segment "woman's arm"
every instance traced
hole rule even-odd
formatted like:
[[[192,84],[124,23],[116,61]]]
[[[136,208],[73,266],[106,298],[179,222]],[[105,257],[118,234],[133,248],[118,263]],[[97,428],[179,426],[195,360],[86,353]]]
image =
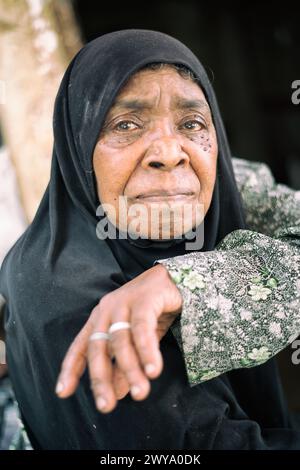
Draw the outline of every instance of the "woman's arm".
[[[300,333],[300,192],[276,183],[266,164],[254,163],[234,158],[234,165],[237,182],[242,196],[249,230],[237,230],[226,236],[213,252],[197,252],[174,258],[160,261],[167,269],[182,294],[183,306],[180,318],[172,325],[171,329],[183,352],[190,384],[193,385],[209,379],[229,370],[244,367],[250,367],[264,362],[292,342]]]

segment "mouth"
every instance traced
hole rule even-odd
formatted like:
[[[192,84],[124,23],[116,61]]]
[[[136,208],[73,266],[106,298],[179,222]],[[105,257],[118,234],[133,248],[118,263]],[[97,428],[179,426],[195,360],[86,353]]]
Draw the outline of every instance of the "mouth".
[[[163,190],[159,190],[157,191],[153,191],[140,194],[135,197],[136,200],[143,202],[149,202],[172,201],[179,201],[184,199],[188,199],[195,196],[194,192],[193,192],[189,190],[181,190],[171,191]]]

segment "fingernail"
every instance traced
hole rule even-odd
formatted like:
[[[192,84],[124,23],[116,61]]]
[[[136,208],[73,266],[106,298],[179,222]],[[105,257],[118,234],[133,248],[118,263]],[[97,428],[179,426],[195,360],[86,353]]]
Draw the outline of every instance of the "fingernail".
[[[130,390],[133,395],[138,395],[140,393],[141,389],[139,386],[135,385],[131,387]]]
[[[96,402],[97,404],[97,408],[101,409],[105,408],[106,404],[107,404],[106,400],[102,397],[98,397]]]
[[[64,388],[64,384],[60,381],[59,381],[56,386],[56,389],[55,390],[57,394],[61,393],[62,392]]]
[[[145,372],[148,374],[152,374],[156,369],[156,367],[154,366],[155,365],[150,363],[146,365],[145,368]]]

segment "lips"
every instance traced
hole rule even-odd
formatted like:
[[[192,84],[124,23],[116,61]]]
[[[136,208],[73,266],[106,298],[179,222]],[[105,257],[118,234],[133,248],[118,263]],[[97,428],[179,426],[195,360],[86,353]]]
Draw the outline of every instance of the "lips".
[[[180,190],[174,190],[170,191],[164,190],[157,190],[143,193],[136,196],[136,199],[141,200],[148,201],[169,200],[177,200],[194,196],[194,194],[192,191],[183,189],[178,189]]]

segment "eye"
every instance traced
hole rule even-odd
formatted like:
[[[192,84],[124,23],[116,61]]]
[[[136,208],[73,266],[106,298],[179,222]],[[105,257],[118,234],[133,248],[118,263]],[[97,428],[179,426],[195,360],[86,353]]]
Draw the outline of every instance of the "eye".
[[[119,122],[118,122],[114,127],[115,130],[120,131],[130,131],[139,128],[139,126],[134,122],[130,120],[123,120]]]
[[[202,121],[194,119],[189,119],[182,124],[180,125],[180,129],[191,131],[195,131],[202,130],[204,127],[205,129],[205,125]]]

